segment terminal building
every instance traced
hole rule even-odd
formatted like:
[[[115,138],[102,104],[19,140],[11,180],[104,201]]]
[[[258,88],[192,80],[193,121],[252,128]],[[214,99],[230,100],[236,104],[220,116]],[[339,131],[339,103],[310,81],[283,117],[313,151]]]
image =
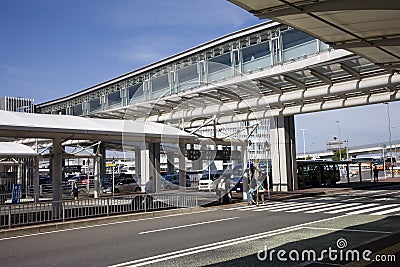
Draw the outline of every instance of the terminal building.
[[[218,143],[240,152],[243,163],[250,161],[270,161],[272,166],[273,189],[279,191],[295,190],[297,186],[294,115],[299,114],[393,101],[399,100],[398,88],[400,83],[400,75],[382,65],[376,64],[361,56],[340,48],[334,48],[310,35],[278,22],[266,22],[227,35],[141,68],[61,98],[36,105],[36,112],[41,114],[68,115],[90,118],[158,123],[181,129],[191,135],[197,135],[199,144],[180,144],[180,148],[187,151],[199,149],[203,146],[214,147],[208,143],[202,143],[204,137],[213,140],[215,150]],[[140,144],[133,148],[136,152],[135,160],[153,153],[164,153],[168,158],[168,150],[159,151],[167,146],[146,143],[145,148]],[[142,164],[136,164],[136,171],[145,181],[149,173],[137,167]],[[104,149],[114,145],[106,142]],[[164,144],[162,136],[156,140]],[[238,145],[237,140],[241,141],[247,145]],[[136,144],[129,144],[129,149]],[[176,163],[173,158],[169,163]]]
[[[18,112],[22,112],[33,113],[34,111],[34,103],[33,105],[34,100],[20,97],[16,97],[2,96],[4,97],[0,97],[0,110]]]
[[[264,97],[285,89],[290,91],[296,88],[296,81],[311,83],[317,83],[318,79],[313,76],[308,79],[301,77],[302,71],[281,77],[249,79],[248,76],[267,72],[272,73],[283,65],[290,65],[302,60],[331,52],[329,46],[311,36],[280,23],[268,22],[230,34],[131,72],[65,97],[37,105],[37,113],[56,114],[105,118],[144,120],[159,122],[182,128],[189,132],[193,131],[200,136],[221,138],[228,137],[249,140],[247,156],[249,161],[271,161],[270,127],[276,122],[270,120],[270,111],[278,107],[273,107],[266,101],[262,101]],[[234,101],[241,101],[245,107],[238,110],[229,110],[222,113],[210,107],[215,104],[219,105]],[[258,110],[247,107],[246,100],[261,99]],[[181,117],[181,113],[186,113],[199,108],[208,111]],[[205,92],[185,97],[185,93],[194,92],[205,88],[211,89]],[[262,111],[260,115],[255,113]]]

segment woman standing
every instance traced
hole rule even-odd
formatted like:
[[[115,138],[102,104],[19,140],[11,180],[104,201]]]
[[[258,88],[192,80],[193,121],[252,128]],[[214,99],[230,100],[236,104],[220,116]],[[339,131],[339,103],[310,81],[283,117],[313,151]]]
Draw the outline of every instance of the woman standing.
[[[74,200],[77,200],[78,199],[78,195],[79,191],[78,186],[76,182],[77,181],[74,181],[72,190],[72,194],[74,198]]]

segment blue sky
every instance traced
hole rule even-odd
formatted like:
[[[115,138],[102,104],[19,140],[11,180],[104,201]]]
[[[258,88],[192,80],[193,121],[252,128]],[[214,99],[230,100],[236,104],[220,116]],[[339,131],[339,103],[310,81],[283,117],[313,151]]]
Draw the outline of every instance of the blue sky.
[[[0,44],[0,96],[26,97],[35,99],[35,103],[40,103],[70,94],[141,67],[229,33],[262,22],[251,14],[224,0],[60,0],[2,0],[0,12],[0,31],[2,36]],[[300,129],[305,127],[306,150],[324,149],[326,141],[337,135],[338,129],[336,120],[340,120],[341,136],[349,139],[351,145],[373,143],[388,140],[387,107],[381,104],[372,106],[296,116],[297,147],[299,152],[303,152],[303,141]],[[392,139],[400,139],[400,108],[398,102],[390,105],[393,130]]]

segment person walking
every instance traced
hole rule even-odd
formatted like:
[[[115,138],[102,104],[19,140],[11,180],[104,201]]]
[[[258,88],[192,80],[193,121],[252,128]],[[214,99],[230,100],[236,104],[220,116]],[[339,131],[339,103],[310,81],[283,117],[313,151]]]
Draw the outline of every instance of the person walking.
[[[145,192],[148,193],[155,193],[156,189],[155,191],[155,185],[154,183],[153,178],[154,177],[150,176],[149,181],[146,183],[145,188]]]
[[[72,194],[74,198],[74,200],[78,200],[79,189],[76,181],[74,181],[73,184],[72,190]]]

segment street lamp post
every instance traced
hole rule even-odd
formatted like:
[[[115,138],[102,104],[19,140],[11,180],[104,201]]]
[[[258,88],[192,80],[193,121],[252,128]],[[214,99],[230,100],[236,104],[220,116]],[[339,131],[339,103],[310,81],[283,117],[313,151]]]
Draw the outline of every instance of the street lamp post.
[[[299,129],[302,131],[303,141],[303,150],[304,160],[306,160],[306,154],[305,149],[306,151],[305,138],[305,131],[308,129]]]
[[[341,149],[341,140],[340,125],[340,121],[336,121],[337,125],[338,124],[339,140],[339,160],[343,159],[342,158]]]
[[[389,139],[389,146],[391,169],[392,174],[392,178],[394,177],[393,166],[393,158],[391,144],[391,124],[389,103],[387,102],[386,102],[387,108],[388,123]],[[383,160],[383,161],[385,165],[385,157]]]
[[[396,160],[395,165],[397,162],[397,144],[395,141],[394,148],[394,155]],[[395,140],[397,140],[396,137],[396,135],[395,126],[391,126],[391,128],[392,128],[394,132],[394,136]]]

